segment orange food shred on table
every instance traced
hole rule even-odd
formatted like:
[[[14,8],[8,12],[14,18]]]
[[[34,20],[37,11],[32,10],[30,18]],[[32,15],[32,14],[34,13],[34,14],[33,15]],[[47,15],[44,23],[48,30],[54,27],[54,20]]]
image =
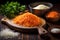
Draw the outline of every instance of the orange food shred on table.
[[[14,23],[20,25],[27,27],[31,27],[34,26],[32,27],[37,26],[42,24],[42,23],[41,19],[37,16],[31,13],[27,12],[28,13],[25,13],[21,15],[16,16],[13,20]]]

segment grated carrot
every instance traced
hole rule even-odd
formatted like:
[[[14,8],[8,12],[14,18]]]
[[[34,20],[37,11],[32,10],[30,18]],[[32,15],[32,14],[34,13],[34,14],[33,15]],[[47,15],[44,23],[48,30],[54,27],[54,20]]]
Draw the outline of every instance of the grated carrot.
[[[52,11],[48,13],[47,17],[55,18],[58,17],[58,12],[54,11]]]
[[[25,13],[21,15],[16,16],[13,20],[14,23],[20,25],[28,27],[37,26],[42,24],[42,22],[40,18],[35,15],[31,13],[27,12],[28,13]]]

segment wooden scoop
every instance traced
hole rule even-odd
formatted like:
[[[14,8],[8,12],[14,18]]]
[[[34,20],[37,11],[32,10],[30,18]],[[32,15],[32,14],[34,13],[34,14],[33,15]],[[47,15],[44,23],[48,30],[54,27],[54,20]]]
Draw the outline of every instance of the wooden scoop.
[[[6,24],[16,28],[19,28],[19,30],[22,29],[29,29],[27,30],[32,29],[36,29],[37,28],[40,35],[42,34],[46,34],[47,32],[43,27],[46,23],[44,19],[41,18],[42,22],[43,22],[41,26],[39,27],[27,27],[19,26],[15,24],[12,23],[12,20],[6,19],[8,18],[4,18],[0,21],[6,22],[4,23],[8,23]]]

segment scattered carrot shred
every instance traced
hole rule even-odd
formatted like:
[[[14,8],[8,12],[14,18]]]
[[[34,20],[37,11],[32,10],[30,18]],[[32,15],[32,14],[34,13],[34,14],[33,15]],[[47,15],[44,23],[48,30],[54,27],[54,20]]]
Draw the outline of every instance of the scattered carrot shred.
[[[41,19],[35,15],[31,13],[27,12],[28,13],[25,13],[21,15],[16,16],[13,20],[14,23],[20,25],[28,27],[31,27],[34,26],[32,27],[37,26],[42,24],[42,23]]]

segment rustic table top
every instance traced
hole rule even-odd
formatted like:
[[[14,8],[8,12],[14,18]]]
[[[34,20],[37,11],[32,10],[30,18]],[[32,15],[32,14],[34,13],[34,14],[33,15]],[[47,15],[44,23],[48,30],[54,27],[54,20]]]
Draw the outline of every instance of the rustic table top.
[[[60,40],[60,36],[58,39],[58,37],[54,37],[51,33],[49,33],[45,35],[39,35],[38,33],[36,34],[37,33],[31,34],[27,34],[29,33],[25,34],[27,33],[20,33],[20,35],[19,36],[15,38],[11,38],[7,39],[0,37],[0,40]],[[60,11],[60,4],[56,4],[58,5],[54,5],[53,10],[57,10]],[[6,28],[7,28],[7,26],[1,23],[1,20],[0,23],[0,32],[1,30],[1,29]],[[53,25],[50,26],[59,26],[60,28],[60,25],[55,25],[57,24]],[[2,17],[4,17],[0,15],[0,21],[1,19]]]

